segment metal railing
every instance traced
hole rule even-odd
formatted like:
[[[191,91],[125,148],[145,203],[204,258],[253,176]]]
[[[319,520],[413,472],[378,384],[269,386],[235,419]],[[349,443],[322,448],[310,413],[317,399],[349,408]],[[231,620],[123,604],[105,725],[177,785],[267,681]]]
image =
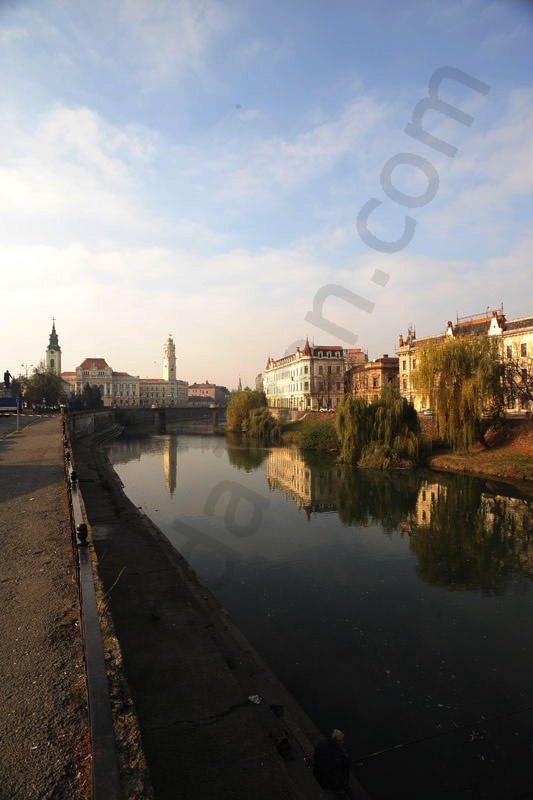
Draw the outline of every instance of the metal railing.
[[[87,525],[82,510],[79,494],[77,473],[73,464],[64,421],[63,424],[63,440],[66,472],[70,503],[73,534],[72,536],[80,600],[85,658],[92,756],[92,800],[121,800],[118,758],[98,609],[92,567]]]

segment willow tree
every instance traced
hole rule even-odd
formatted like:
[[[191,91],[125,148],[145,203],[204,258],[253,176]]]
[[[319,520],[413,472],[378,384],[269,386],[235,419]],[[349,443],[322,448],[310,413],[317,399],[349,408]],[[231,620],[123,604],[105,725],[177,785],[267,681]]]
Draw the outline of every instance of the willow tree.
[[[340,461],[347,463],[357,463],[365,446],[369,440],[369,436],[367,412],[367,402],[362,398],[350,395],[344,395],[339,404],[336,416],[336,426],[340,444]]]
[[[337,430],[340,441],[340,461],[357,464],[362,466],[385,467],[405,466],[418,461],[420,441],[418,419],[414,408],[406,399],[401,397],[397,389],[386,387],[379,398],[375,399],[368,405],[363,398],[345,395],[340,402],[336,417]]]
[[[443,344],[431,343],[422,350],[419,365],[413,375],[415,389],[427,397],[436,417],[439,434],[455,450],[469,450],[475,442],[482,441],[482,418],[484,408],[488,406],[502,408],[503,401],[502,367],[498,343],[495,338],[466,336],[457,339],[450,336]]]
[[[250,409],[248,417],[247,435],[251,438],[260,439],[264,441],[278,441],[281,437],[281,427],[279,423],[273,416],[269,409],[265,407]]]

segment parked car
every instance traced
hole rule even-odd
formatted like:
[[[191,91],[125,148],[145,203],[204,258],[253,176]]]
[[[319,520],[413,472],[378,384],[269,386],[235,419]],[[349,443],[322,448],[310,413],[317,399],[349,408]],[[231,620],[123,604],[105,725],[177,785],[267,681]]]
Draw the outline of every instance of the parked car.
[[[433,416],[433,410],[429,408],[427,408],[422,411],[423,416],[424,415],[429,416]]]

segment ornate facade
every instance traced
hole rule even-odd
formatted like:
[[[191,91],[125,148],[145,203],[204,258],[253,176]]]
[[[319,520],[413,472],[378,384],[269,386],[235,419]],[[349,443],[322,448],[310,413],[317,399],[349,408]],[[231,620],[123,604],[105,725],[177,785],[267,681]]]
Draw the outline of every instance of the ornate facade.
[[[76,368],[75,372],[63,372],[62,377],[69,385],[69,390],[75,394],[81,394],[86,384],[98,386],[103,400],[106,407],[136,406],[154,407],[183,406],[187,404],[187,382],[176,379],[176,363],[175,346],[170,334],[164,346],[163,378],[141,378],[125,372],[114,371],[103,358],[87,358]]]
[[[272,408],[284,408],[302,411],[318,410],[322,408],[332,409],[337,407],[344,393],[344,352],[342,346],[331,345],[311,346],[307,340],[303,349],[297,346],[295,352],[276,360],[269,357],[266,365],[263,382],[268,405]]]
[[[373,400],[379,398],[383,389],[387,386],[398,387],[398,373],[399,359],[386,354],[373,361],[367,361],[357,364],[345,372],[345,392],[363,398],[369,403]]]
[[[502,362],[517,361],[520,367],[529,375],[533,370],[533,317],[520,318],[507,321],[501,306],[498,310],[456,319],[455,325],[449,320],[444,333],[418,339],[413,328],[411,326],[405,339],[400,333],[398,348],[400,393],[414,404],[418,411],[424,410],[427,403],[426,398],[416,392],[413,383],[413,375],[420,361],[420,356],[425,346],[431,343],[444,343],[448,337],[477,336],[491,336],[498,337]],[[509,411],[529,411],[529,404],[516,400],[510,400],[507,405]]]

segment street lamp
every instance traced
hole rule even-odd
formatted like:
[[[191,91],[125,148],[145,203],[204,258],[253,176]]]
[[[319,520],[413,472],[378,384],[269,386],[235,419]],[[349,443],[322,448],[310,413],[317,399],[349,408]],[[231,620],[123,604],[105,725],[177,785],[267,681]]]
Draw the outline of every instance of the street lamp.
[[[25,376],[27,382],[28,376],[28,368],[30,368],[34,366],[33,364],[21,364],[21,366],[25,368]]]

